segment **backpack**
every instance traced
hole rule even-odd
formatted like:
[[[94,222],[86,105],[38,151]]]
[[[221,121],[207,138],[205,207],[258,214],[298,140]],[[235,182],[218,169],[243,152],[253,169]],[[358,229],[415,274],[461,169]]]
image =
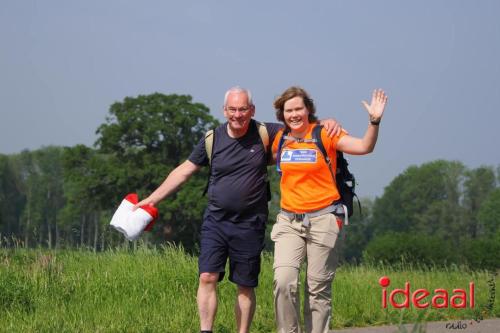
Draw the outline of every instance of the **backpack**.
[[[208,157],[209,163],[209,178],[207,182],[206,186],[202,195],[204,195],[207,193],[209,185],[212,166],[211,164],[213,155],[213,149],[215,132],[213,129],[206,132],[205,137],[205,149]],[[265,123],[252,120],[251,127],[253,122],[257,128],[258,133],[264,147],[264,151],[266,155],[268,155],[269,147],[269,135]],[[267,167],[266,169],[265,180],[266,184],[268,201],[272,200],[271,199],[271,192],[270,183],[267,174]]]
[[[312,139],[303,139],[302,142],[313,142],[321,153],[328,165],[328,168],[332,177],[332,181],[336,184],[337,189],[340,195],[340,198],[331,204],[341,204],[346,206],[349,218],[353,213],[353,200],[355,196],[357,200],[360,212],[361,214],[361,204],[355,192],[355,178],[348,168],[348,163],[341,151],[337,151],[336,154],[337,166],[335,174],[333,172],[331,162],[321,139],[321,131],[324,126],[317,125],[313,128]],[[280,164],[281,152],[284,142],[288,135],[288,132],[283,132],[279,142],[276,159],[277,161],[277,169],[281,176]]]

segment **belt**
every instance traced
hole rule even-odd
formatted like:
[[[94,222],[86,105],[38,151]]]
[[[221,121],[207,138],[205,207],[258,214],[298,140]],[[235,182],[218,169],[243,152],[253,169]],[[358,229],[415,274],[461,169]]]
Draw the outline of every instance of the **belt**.
[[[344,224],[348,226],[348,221],[347,208],[345,205],[339,204],[333,204],[322,209],[315,211],[304,213],[297,213],[293,212],[283,209],[280,210],[280,213],[286,216],[292,220],[302,221],[303,227],[309,227],[310,223],[309,219],[320,216],[325,214],[332,213],[336,215],[344,215]]]

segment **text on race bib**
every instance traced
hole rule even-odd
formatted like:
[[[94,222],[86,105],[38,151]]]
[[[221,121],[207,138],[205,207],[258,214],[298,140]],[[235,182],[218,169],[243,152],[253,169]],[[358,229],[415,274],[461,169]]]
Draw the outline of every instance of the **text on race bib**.
[[[281,157],[281,163],[316,163],[317,159],[317,151],[314,149],[299,149],[295,150],[283,150]]]

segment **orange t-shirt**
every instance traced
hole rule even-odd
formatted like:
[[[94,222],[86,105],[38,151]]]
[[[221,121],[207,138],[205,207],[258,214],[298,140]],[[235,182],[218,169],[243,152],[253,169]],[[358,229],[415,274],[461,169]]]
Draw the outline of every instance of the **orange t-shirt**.
[[[282,172],[280,185],[281,195],[281,208],[290,211],[298,213],[310,212],[322,209],[330,205],[336,200],[340,198],[336,185],[334,183],[326,161],[314,142],[298,142],[294,140],[286,140],[282,145],[280,167]],[[321,138],[326,151],[331,160],[332,170],[336,170],[336,147],[338,140],[346,134],[345,130],[333,138],[328,137],[324,128],[321,132]],[[276,136],[273,143],[273,154],[277,153],[279,142],[283,133],[282,129]],[[316,124],[312,123],[309,127],[304,139],[312,139],[312,132]]]

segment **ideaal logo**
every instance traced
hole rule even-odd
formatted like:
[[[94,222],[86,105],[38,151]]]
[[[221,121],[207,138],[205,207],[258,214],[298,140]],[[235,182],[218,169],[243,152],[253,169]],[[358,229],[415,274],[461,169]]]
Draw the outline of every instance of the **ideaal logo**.
[[[420,308],[426,308],[431,305],[435,308],[446,308],[450,305],[454,308],[463,308],[467,307],[467,299],[469,302],[469,307],[474,309],[474,318],[470,320],[461,320],[454,322],[450,322],[446,323],[445,328],[451,330],[464,330],[475,324],[479,324],[484,318],[483,316],[493,312],[495,301],[496,288],[495,281],[498,272],[494,271],[491,275],[490,279],[488,280],[489,296],[487,303],[482,306],[475,307],[475,287],[474,282],[470,282],[468,290],[462,289],[453,289],[451,298],[449,298],[450,294],[447,290],[439,288],[433,291],[430,304],[426,298],[430,296],[431,292],[425,289],[417,289],[411,293],[411,287],[409,282],[405,282],[405,289],[393,289],[389,294],[389,299],[387,287],[390,285],[390,279],[386,276],[379,278],[379,284],[383,287],[382,294],[382,307],[387,308],[387,299],[394,308],[408,308],[411,301],[414,306]],[[403,303],[396,303],[395,299],[399,293],[404,297]]]
[[[434,308],[447,308],[450,306],[454,308],[467,308],[467,301],[470,308],[474,308],[475,304],[474,286],[474,282],[470,281],[468,290],[462,289],[453,289],[451,294],[445,289],[440,288],[436,289],[432,292],[426,289],[420,288],[412,292],[410,282],[405,283],[404,289],[394,289],[388,294],[387,288],[390,284],[390,279],[386,276],[384,276],[379,279],[379,283],[382,287],[382,308],[387,308],[388,301],[395,308],[410,308],[410,301],[416,308],[426,308],[430,306]],[[396,295],[402,295],[404,300],[400,303],[396,302]],[[432,296],[429,303],[428,296]]]

